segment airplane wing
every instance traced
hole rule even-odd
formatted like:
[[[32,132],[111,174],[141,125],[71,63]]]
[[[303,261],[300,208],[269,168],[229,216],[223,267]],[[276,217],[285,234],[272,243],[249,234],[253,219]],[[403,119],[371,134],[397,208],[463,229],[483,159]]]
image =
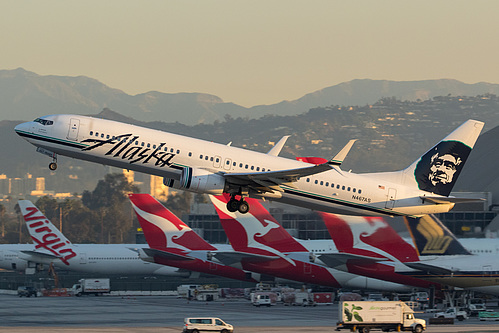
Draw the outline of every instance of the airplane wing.
[[[370,264],[390,260],[386,258],[381,258],[365,256],[345,253],[327,253],[325,254],[317,255],[317,258],[323,262],[329,267],[333,268],[344,265],[350,260],[355,260],[356,263],[361,263]]]
[[[405,265],[409,267],[417,270],[422,271],[435,275],[440,275],[445,274],[443,275],[451,274],[457,272],[456,270],[452,270],[439,266],[431,265],[426,263],[420,262],[414,262],[410,263],[404,263]]]
[[[486,199],[480,198],[464,198],[452,197],[432,196],[420,196],[420,197],[423,201],[428,201],[435,204],[439,204],[458,203],[465,203],[478,202],[482,202]]]
[[[211,252],[212,257],[214,257],[218,260],[225,265],[230,266],[239,263],[243,260],[250,262],[262,262],[275,260],[281,258],[278,256],[268,256],[255,254],[244,252],[231,251],[229,252]]]
[[[151,257],[159,257],[170,260],[186,261],[195,260],[195,258],[191,258],[187,256],[177,254],[165,251],[149,248],[142,248],[141,250],[147,255]]]

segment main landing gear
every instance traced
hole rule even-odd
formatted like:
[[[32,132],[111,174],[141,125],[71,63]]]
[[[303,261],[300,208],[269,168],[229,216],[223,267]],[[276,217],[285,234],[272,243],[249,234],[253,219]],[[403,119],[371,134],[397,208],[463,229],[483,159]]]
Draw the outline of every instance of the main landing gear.
[[[231,212],[235,212],[238,211],[242,214],[246,214],[249,210],[249,205],[242,196],[240,200],[236,200],[235,196],[231,196],[231,197],[227,204],[227,210]]]

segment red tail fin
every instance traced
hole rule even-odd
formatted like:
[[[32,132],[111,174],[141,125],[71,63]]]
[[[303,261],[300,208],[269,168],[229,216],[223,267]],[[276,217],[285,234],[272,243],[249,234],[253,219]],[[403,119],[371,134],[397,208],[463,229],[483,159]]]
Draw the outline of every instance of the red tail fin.
[[[199,236],[188,226],[150,195],[146,194],[130,194],[129,196],[148,243],[151,248],[162,249],[166,248],[170,250],[174,249],[187,251],[188,250],[214,250],[216,249]]]
[[[320,212],[320,215],[324,221],[329,232],[338,250],[342,252],[379,257],[393,257],[400,261],[418,261],[418,256],[416,250],[399,236],[395,230],[391,227],[381,217],[362,217],[338,215]]]
[[[248,248],[255,249],[264,249],[273,253],[272,249],[281,252],[304,252],[308,251],[286,231],[259,202],[258,200],[249,198],[245,199],[251,207],[250,212],[246,214],[242,214],[238,212],[229,212],[226,207],[229,198],[226,196],[210,196],[220,218],[223,227],[233,247],[237,251],[248,251]]]

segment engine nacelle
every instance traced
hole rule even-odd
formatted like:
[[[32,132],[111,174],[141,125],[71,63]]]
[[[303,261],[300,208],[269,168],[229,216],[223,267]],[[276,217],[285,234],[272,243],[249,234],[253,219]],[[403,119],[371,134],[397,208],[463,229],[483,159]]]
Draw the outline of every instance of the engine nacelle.
[[[188,190],[193,192],[219,195],[223,194],[225,186],[225,178],[222,176],[203,169],[194,169],[189,167],[183,169],[179,181],[165,178],[163,182],[166,186],[178,189]]]

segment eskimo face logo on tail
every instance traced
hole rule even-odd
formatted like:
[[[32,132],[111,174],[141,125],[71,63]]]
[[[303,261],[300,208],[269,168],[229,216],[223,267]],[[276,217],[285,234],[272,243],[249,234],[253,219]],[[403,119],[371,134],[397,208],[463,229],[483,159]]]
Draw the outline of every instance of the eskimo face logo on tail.
[[[35,249],[39,249],[42,248],[50,252],[56,256],[65,264],[69,266],[71,264],[67,261],[77,255],[72,249],[66,246],[72,244],[67,240],[61,239],[51,228],[53,226],[39,210],[35,207],[26,207],[27,212],[24,216],[25,221],[35,245]]]
[[[92,150],[96,148],[110,145],[112,147],[104,155],[112,155],[116,158],[120,158],[123,160],[128,160],[130,164],[140,162],[145,164],[153,161],[155,166],[163,167],[172,165],[171,159],[177,154],[167,152],[162,150],[166,143],[161,143],[156,147],[152,149],[148,147],[143,147],[142,144],[138,145],[139,136],[134,136],[131,134],[124,134],[106,140],[94,139],[87,139],[81,142],[84,143],[95,143],[81,150],[86,151]]]
[[[415,170],[415,176],[419,189],[441,195],[448,196],[452,189],[471,151],[471,148],[458,141],[443,141],[425,154],[418,163]]]

